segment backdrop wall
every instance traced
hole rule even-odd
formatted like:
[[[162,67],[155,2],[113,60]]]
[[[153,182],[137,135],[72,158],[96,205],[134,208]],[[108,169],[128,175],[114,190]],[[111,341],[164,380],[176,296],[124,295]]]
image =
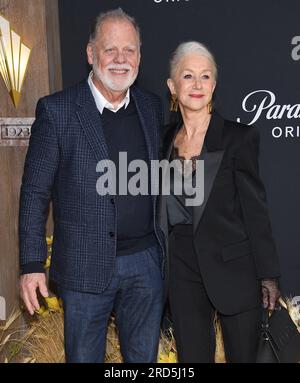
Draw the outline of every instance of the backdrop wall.
[[[138,80],[139,85],[160,95],[165,103],[166,113],[168,106],[168,94],[166,86],[166,80],[168,76],[168,63],[171,53],[180,42],[188,40],[198,40],[208,45],[215,55],[219,70],[219,79],[216,98],[216,107],[224,117],[256,124],[261,131],[261,171],[267,190],[271,220],[282,266],[282,286],[285,293],[300,296],[300,233],[299,228],[300,206],[299,200],[300,190],[299,150],[300,132],[300,83],[299,79],[300,61],[300,33],[299,24],[300,2],[296,0],[269,0],[248,2],[237,0],[93,0],[59,0],[63,82],[65,87],[73,84],[87,76],[89,69],[86,63],[85,48],[88,40],[89,26],[96,15],[100,12],[120,6],[136,18],[142,29],[142,57],[140,74]]]
[[[58,25],[58,0],[0,0],[0,12],[10,23],[10,27],[22,37],[24,43],[32,49],[30,60],[18,109],[15,108],[8,93],[4,83],[0,77],[0,320],[6,320],[10,313],[19,306],[19,256],[18,233],[19,199],[20,188],[28,141],[27,134],[24,138],[19,134],[22,127],[27,129],[24,119],[34,120],[36,104],[39,98],[60,89],[62,85],[61,76],[60,51]],[[53,233],[52,222],[50,219],[47,226],[47,234]],[[7,129],[14,132],[9,139],[5,133]],[[11,118],[13,122],[6,122]]]

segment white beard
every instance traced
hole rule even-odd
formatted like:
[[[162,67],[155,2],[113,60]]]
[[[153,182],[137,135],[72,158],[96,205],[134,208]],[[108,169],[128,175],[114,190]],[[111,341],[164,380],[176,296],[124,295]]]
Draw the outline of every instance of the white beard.
[[[113,91],[120,92],[128,91],[126,90],[133,84],[136,79],[138,73],[132,74],[130,69],[130,72],[128,72],[127,77],[120,83],[121,82],[116,83],[110,76],[99,69],[97,62],[98,61],[94,59],[93,66],[93,72],[96,78],[104,84],[104,86]]]

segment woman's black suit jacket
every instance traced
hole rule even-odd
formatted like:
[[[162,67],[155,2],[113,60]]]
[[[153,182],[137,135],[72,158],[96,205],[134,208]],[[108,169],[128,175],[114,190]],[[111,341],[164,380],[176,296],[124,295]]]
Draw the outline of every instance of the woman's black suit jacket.
[[[280,277],[279,265],[276,249],[272,235],[266,200],[265,190],[259,174],[258,158],[259,150],[259,133],[255,127],[225,120],[214,111],[204,142],[206,150],[204,157],[204,202],[199,206],[193,208],[194,244],[203,281],[210,300],[219,312],[226,315],[230,315],[246,311],[261,304],[261,279]],[[160,196],[158,203],[158,220],[166,239],[166,288],[168,284],[168,243],[172,241],[172,233],[169,239],[169,229],[165,196]],[[176,134],[180,128],[181,124],[167,126],[162,139],[162,159],[169,159]]]

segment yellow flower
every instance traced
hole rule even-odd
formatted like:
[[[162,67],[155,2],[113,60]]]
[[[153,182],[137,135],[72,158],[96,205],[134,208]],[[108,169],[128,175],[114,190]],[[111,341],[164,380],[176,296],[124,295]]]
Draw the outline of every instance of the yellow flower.
[[[47,304],[49,310],[52,311],[60,312],[61,310],[61,309],[58,298],[54,296],[53,297],[49,297],[45,298],[45,300]]]
[[[177,363],[177,361],[176,354],[172,351],[168,353],[170,354],[165,354],[161,353],[159,356],[159,363]]]
[[[43,317],[47,316],[49,314],[49,310],[44,307],[46,306],[40,306],[40,309],[39,310],[35,310],[35,312],[39,315]]]
[[[44,268],[47,269],[50,267],[51,263],[51,257],[50,254],[47,258],[47,259],[44,265]]]
[[[48,246],[52,245],[53,241],[53,234],[52,236],[46,237],[46,241]]]
[[[174,352],[170,352],[169,355],[169,362],[172,363],[177,363],[177,358],[175,353]]]

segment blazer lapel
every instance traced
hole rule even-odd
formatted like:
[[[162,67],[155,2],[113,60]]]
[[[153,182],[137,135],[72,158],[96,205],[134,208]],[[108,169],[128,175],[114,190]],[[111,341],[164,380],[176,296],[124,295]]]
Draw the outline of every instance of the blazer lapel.
[[[157,213],[159,225],[164,234],[167,240],[169,234],[168,231],[168,221],[166,201],[166,196],[162,194],[162,183],[165,178],[166,174],[165,175],[166,170],[165,168],[165,172],[159,174],[160,186],[160,195],[158,199]],[[171,154],[174,143],[177,133],[180,128],[181,123],[176,125],[170,125],[167,129],[162,136],[161,151],[161,156],[160,160],[165,160],[170,161]]]
[[[150,101],[144,93],[134,86],[131,89],[131,97],[133,98],[141,124],[145,137],[147,149],[148,150],[149,160],[157,160],[158,146],[158,133],[160,129],[157,125],[157,119],[155,118],[155,114]]]
[[[79,88],[77,102],[78,107],[77,111],[77,115],[81,125],[86,135],[88,141],[95,155],[97,161],[109,158],[108,151],[105,139],[102,128],[100,114],[95,103],[94,99],[87,82],[81,84]]]
[[[174,144],[177,134],[181,127],[181,123],[179,123],[176,127],[174,136],[172,140],[173,141],[171,141],[166,154],[166,158],[169,162],[170,161],[172,152],[174,145]]]
[[[223,149],[219,151],[212,152],[208,152],[203,156],[204,164],[204,199],[203,203],[199,206],[195,206],[193,209],[194,216],[193,220],[193,224],[194,232],[196,231],[199,225],[212,189],[214,181],[222,160],[224,152]]]
[[[224,152],[222,145],[222,140],[224,120],[215,111],[212,116],[211,120],[205,139],[202,152],[200,159],[204,161],[204,202],[199,206],[193,207],[193,215],[194,213],[193,224],[194,232],[196,231],[200,223],[210,195],[214,182],[216,176],[223,158]],[[163,151],[162,155],[163,159],[170,160],[172,150],[177,133],[182,125],[182,120],[175,126],[171,126],[169,131],[166,134],[163,145]],[[159,215],[163,230],[167,233],[166,210],[166,202],[164,196],[161,195],[159,207]]]
[[[203,156],[204,164],[204,202],[199,206],[195,206],[193,210],[194,216],[193,223],[193,228],[195,233],[199,225],[204,212],[218,171],[223,158],[224,152],[222,145],[222,136],[223,132],[224,120],[218,114],[214,112],[212,116],[211,120],[205,139],[204,143],[206,150]]]
[[[131,90],[131,97],[133,98],[141,124],[144,133],[148,155],[151,167],[151,161],[159,159],[159,140],[160,126],[158,126],[158,120],[155,114],[155,110],[152,106],[151,101],[147,96],[136,87],[132,85]],[[159,181],[157,175],[151,178],[151,190],[158,192],[159,188]],[[154,192],[153,199],[154,207],[155,205],[157,196]]]

